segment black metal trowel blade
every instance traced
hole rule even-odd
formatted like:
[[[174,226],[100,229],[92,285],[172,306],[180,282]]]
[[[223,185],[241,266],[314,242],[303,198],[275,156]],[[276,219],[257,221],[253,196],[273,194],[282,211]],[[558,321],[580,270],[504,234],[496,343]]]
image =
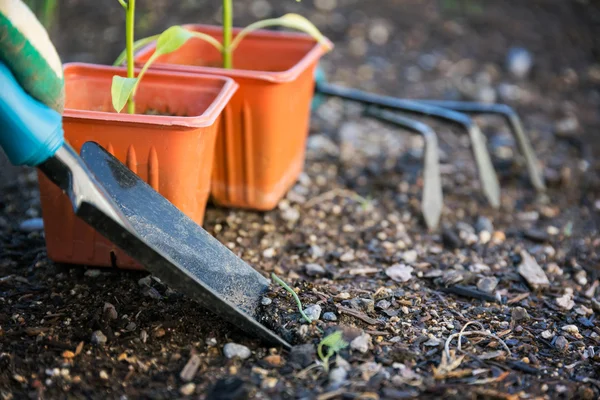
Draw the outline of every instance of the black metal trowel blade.
[[[173,288],[200,302],[207,308],[235,326],[272,344],[291,348],[290,344],[262,325],[255,319],[260,300],[269,286],[269,281],[180,211],[118,160],[94,142],[88,142],[82,146],[81,158],[103,187],[126,221],[125,226],[113,223],[98,221],[104,214],[98,213],[93,217],[82,215],[90,212],[83,209],[77,214],[93,222],[92,226],[144,266],[147,270]]]

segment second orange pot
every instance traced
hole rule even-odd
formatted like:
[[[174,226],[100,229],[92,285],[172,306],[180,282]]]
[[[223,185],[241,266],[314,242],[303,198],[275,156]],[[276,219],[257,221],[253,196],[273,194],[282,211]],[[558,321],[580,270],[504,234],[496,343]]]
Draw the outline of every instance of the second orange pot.
[[[148,71],[141,82],[136,98],[136,114],[115,113],[111,100],[111,84],[113,75],[126,76],[126,69],[92,64],[73,63],[64,66],[66,101],[63,122],[65,139],[79,152],[85,142],[94,141],[111,153],[195,222],[202,224],[206,204],[209,196],[215,143],[221,112],[237,88],[237,84],[230,78],[155,71]],[[56,262],[127,268],[142,268],[139,264],[73,214],[70,202],[64,194],[41,173],[38,173],[47,250],[49,258]]]
[[[234,69],[221,69],[221,55],[214,47],[199,39],[191,39],[177,51],[158,58],[151,68],[158,69],[226,76],[234,79],[241,86],[223,112],[221,129],[217,139],[211,194],[215,203],[225,206],[263,210],[273,209],[291,186],[295,183],[304,166],[306,141],[309,129],[310,109],[314,88],[314,73],[319,59],[327,50],[308,35],[268,31],[255,31],[242,40],[233,57]],[[184,25],[188,29],[208,34],[220,40],[222,36],[222,27],[207,25]],[[141,66],[154,52],[156,44],[152,44],[140,51],[136,57],[136,63]],[[241,30],[236,28],[234,34]]]

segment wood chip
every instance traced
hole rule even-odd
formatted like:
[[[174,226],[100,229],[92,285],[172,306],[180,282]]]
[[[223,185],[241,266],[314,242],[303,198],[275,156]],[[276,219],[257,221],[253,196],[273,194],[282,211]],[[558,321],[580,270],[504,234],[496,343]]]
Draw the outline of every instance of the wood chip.
[[[507,301],[507,304],[512,304],[517,303],[521,301],[530,296],[530,292],[524,292],[526,293],[522,293],[514,297]]]
[[[383,324],[383,322],[376,320],[361,312],[340,305],[336,305],[339,312],[352,316],[365,322],[371,325],[374,325]]]

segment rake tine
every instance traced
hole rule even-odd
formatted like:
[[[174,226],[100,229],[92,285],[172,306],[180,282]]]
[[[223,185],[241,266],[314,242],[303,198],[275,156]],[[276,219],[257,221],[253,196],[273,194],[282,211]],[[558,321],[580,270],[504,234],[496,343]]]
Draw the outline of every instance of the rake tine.
[[[459,112],[414,101],[369,93],[358,90],[336,86],[320,82],[316,82],[316,89],[318,93],[357,102],[368,105],[372,105],[435,118],[452,122],[461,126],[468,132],[478,168],[479,176],[484,193],[491,205],[497,209],[500,205],[500,188],[498,179],[492,164],[491,159],[485,143],[485,139],[479,128],[469,116]]]
[[[545,191],[546,188],[536,155],[524,130],[521,120],[512,107],[504,104],[489,104],[473,102],[450,101],[438,100],[418,100],[419,103],[428,104],[471,114],[495,114],[503,116],[511,129],[511,131],[517,142],[521,151],[525,158],[531,182],[534,187],[539,191]]]
[[[437,228],[441,216],[443,204],[443,197],[439,163],[439,152],[437,136],[434,130],[430,127],[422,122],[401,116],[393,112],[373,107],[368,107],[365,111],[365,115],[369,116],[394,125],[399,126],[422,135],[425,141],[424,166],[423,176],[424,184],[421,205],[422,212],[427,225],[430,230]]]

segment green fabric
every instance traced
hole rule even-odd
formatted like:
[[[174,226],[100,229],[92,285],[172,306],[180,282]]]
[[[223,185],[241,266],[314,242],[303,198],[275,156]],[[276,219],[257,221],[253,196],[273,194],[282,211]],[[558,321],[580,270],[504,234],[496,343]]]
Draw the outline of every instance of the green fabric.
[[[0,60],[7,65],[26,92],[36,99],[62,114],[65,100],[64,81],[63,76],[58,76],[45,59],[30,42],[24,33],[15,28],[7,16],[0,12]],[[40,21],[31,21],[32,25]]]

